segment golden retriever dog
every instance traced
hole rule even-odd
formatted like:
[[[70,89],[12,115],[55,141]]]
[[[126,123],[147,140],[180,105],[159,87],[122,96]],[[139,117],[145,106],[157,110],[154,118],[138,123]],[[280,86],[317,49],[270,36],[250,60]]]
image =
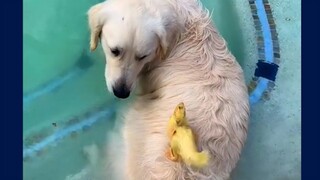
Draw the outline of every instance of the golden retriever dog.
[[[90,47],[93,52],[100,42],[106,58],[105,78],[108,90],[117,97],[124,99],[134,94],[127,110],[121,112],[124,116],[123,122],[120,126],[120,142],[116,142],[114,135],[109,143],[106,169],[107,179],[132,180],[168,180],[197,179],[224,180],[229,178],[231,172],[236,165],[246,139],[249,114],[249,108],[247,88],[245,84],[243,72],[235,58],[228,49],[226,43],[213,24],[209,12],[196,0],[109,0],[92,6],[88,12],[88,16],[91,33]],[[211,158],[208,166],[202,169],[195,169],[186,165],[182,162],[173,162],[166,158],[165,153],[169,145],[168,139],[166,135],[166,125],[176,105],[181,102],[185,102],[188,120],[197,137],[198,148],[209,153]],[[111,143],[118,143],[122,146],[117,146]]]

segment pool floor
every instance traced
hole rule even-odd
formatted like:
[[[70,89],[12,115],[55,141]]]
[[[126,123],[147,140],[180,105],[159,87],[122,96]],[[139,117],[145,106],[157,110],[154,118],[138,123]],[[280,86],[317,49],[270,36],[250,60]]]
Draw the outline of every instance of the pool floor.
[[[276,81],[275,89],[271,92],[269,100],[260,102],[251,107],[251,118],[247,143],[238,166],[234,173],[234,179],[253,180],[259,179],[268,180],[297,180],[301,179],[301,1],[295,1],[285,0],[281,1],[273,0],[269,0],[277,27],[279,41],[281,52],[281,61]]]

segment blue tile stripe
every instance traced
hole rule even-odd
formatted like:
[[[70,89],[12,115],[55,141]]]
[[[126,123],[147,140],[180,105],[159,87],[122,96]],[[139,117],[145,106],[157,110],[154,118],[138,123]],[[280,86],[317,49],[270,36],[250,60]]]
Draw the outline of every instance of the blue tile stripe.
[[[250,8],[251,6],[252,15],[254,19],[256,30],[258,33],[257,37],[258,41],[258,49],[259,56],[263,55],[265,63],[274,63],[274,50],[273,41],[278,41],[276,34],[274,34],[275,39],[274,37],[273,39],[272,32],[276,33],[276,29],[271,29],[269,22],[274,22],[273,19],[271,12],[269,14],[266,12],[265,5],[269,5],[268,1],[266,0],[249,0]],[[262,97],[265,92],[267,92],[270,80],[262,77],[256,77],[257,84],[250,94],[250,104],[252,105],[258,102]],[[263,38],[263,42],[262,45],[259,41],[262,40]],[[262,32],[260,36],[260,31]],[[255,20],[258,19],[258,21]]]
[[[27,105],[28,105],[34,100],[51,92],[60,87],[68,81],[74,78],[75,77],[77,77],[85,71],[79,68],[73,68],[65,74],[61,76],[59,76],[48,83],[33,91],[24,95],[23,98],[23,104],[25,109]]]
[[[23,158],[26,159],[33,156],[39,152],[40,152],[45,149],[51,145],[52,145],[66,137],[67,137],[73,133],[81,131],[86,128],[88,128],[99,121],[111,119],[110,118],[114,115],[115,111],[114,107],[104,108],[106,109],[97,108],[100,110],[90,113],[90,115],[86,116],[82,119],[81,119],[76,123],[65,127],[48,136],[44,137],[39,142],[35,142],[32,144],[28,146],[24,143],[23,154]]]
[[[62,73],[56,77],[37,88],[23,95],[23,105],[24,109],[28,107],[28,105],[38,98],[52,92],[57,89],[64,85],[67,82],[83,74],[92,66],[94,61],[87,55],[85,51],[84,51],[80,57],[76,62],[74,66],[73,66],[65,72]]]

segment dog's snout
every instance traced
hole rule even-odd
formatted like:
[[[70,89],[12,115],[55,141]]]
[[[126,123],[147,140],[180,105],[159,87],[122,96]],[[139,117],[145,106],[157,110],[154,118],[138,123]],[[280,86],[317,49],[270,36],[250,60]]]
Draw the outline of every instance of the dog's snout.
[[[118,84],[114,87],[113,88],[113,92],[116,97],[123,99],[128,98],[130,94],[130,88],[129,88],[125,85],[127,84],[121,83],[119,84]]]

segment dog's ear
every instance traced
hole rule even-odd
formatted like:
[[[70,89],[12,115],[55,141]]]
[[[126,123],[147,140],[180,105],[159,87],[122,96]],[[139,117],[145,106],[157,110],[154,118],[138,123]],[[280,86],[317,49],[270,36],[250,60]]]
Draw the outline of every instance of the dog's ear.
[[[106,20],[106,15],[107,17],[105,6],[105,2],[101,3],[100,3],[93,6],[89,9],[88,14],[89,27],[91,32],[90,39],[90,50],[93,51],[97,48],[99,41],[102,29],[103,26]]]
[[[169,54],[173,44],[176,43],[177,40],[181,32],[182,28],[181,24],[178,21],[177,17],[172,14],[165,14],[159,22],[155,32],[159,39],[159,43],[160,45],[158,51],[159,55],[161,59],[165,59],[168,55]]]
[[[157,50],[158,57],[162,60],[166,58],[167,51],[169,47],[169,42],[168,33],[167,33],[165,28],[161,27],[158,27],[157,31],[156,32],[157,36],[159,40],[159,46]]]

